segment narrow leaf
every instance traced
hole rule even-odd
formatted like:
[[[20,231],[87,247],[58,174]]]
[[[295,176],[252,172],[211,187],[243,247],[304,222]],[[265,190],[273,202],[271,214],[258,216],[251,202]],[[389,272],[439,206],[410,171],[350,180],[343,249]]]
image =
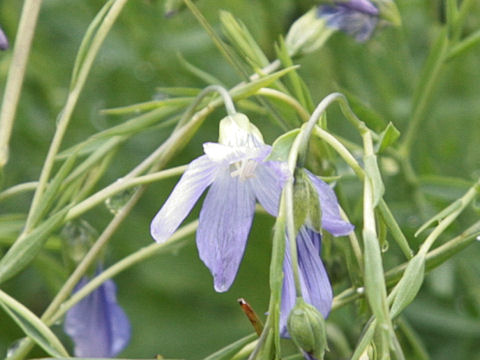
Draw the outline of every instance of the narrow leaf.
[[[264,160],[275,161],[288,161],[288,155],[295,139],[299,133],[301,129],[295,129],[284,134],[277,138],[274,142],[272,146],[272,150],[269,156]]]
[[[382,152],[388,147],[395,143],[395,142],[398,138],[400,135],[400,133],[396,127],[390,122],[385,129],[380,135],[380,138],[377,145],[376,153],[380,153]]]
[[[387,322],[386,305],[387,307],[385,281],[383,275],[383,268],[381,256],[381,252],[376,234],[364,228],[363,235],[364,245],[365,289],[371,309],[381,325]]]
[[[253,341],[259,337],[254,333],[253,333],[221,349],[207,357],[203,360],[229,360],[245,346]]]
[[[33,313],[27,308],[16,300],[0,290],[0,304],[11,318],[15,321],[24,332],[27,335],[31,338],[50,355],[57,357],[67,357],[69,356],[62,344],[48,327]]]
[[[18,239],[12,246],[0,261],[0,283],[1,283],[12,277],[25,268],[36,256],[43,246],[49,235],[61,225],[69,209],[67,208],[51,216],[48,220],[41,224],[28,234]]]
[[[404,273],[396,288],[396,295],[390,310],[390,314],[391,318],[398,316],[415,298],[423,282],[425,269],[425,255],[421,252],[420,252],[410,260]]]
[[[443,210],[431,218],[426,222],[418,229],[414,235],[416,237],[426,229],[430,227],[433,224],[440,221],[455,211],[461,208],[462,206],[462,200],[458,199]]]
[[[367,155],[364,157],[365,171],[368,177],[372,181],[373,195],[373,206],[376,207],[383,196],[385,188],[383,183],[377,161],[377,157],[374,155]]]
[[[260,89],[268,86],[273,83],[280,78],[292,71],[298,68],[298,66],[292,66],[255,80],[241,86],[236,87],[231,89],[230,93],[235,100],[239,98],[245,98],[254,95]]]

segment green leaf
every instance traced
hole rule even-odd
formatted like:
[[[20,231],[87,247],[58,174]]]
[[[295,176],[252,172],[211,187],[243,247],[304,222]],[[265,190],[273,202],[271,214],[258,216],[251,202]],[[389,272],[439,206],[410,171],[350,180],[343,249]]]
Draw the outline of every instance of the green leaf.
[[[395,143],[395,141],[399,138],[400,134],[399,130],[390,122],[380,135],[380,136],[379,140],[377,144],[376,151],[377,154],[382,152],[388,147]]]
[[[253,333],[221,349],[205,358],[204,360],[229,360],[245,346],[253,341],[259,337],[255,334],[257,333]]]
[[[266,67],[269,63],[268,59],[247,28],[242,22],[238,20],[230,13],[226,11],[220,11],[220,19],[223,32],[230,42],[236,49],[242,58],[252,65],[252,69]]]
[[[157,97],[168,97],[172,96],[185,97],[189,97],[194,98],[198,96],[202,90],[203,89],[191,87],[156,87]]]
[[[462,55],[472,49],[477,45],[480,43],[480,29],[479,29],[461,41],[456,45],[452,47],[448,54],[447,58],[447,62],[457,57]]]
[[[292,90],[294,96],[300,103],[303,107],[311,112],[313,111],[314,107],[310,92],[308,88],[302,78],[298,75],[297,71],[293,71],[288,74],[287,79],[289,86]],[[279,59],[282,63],[284,67],[288,67],[294,65],[293,61],[288,53],[288,50],[283,39],[284,38],[280,38],[280,42],[278,46],[275,47],[276,52]]]
[[[420,77],[419,83],[416,87],[413,99],[413,110],[424,106],[421,102],[425,102],[424,92],[429,93],[437,78],[437,75],[443,64],[442,58],[444,60],[449,48],[449,42],[446,28],[444,28],[438,36],[430,51],[429,55],[423,68]]]
[[[117,115],[134,114],[138,115],[139,113],[148,111],[163,107],[167,107],[172,105],[177,106],[185,106],[189,104],[194,98],[189,96],[187,97],[182,97],[162,99],[149,101],[130,105],[118,107],[114,108],[104,109],[99,112],[102,114],[113,115]]]
[[[365,171],[368,177],[372,181],[373,195],[373,206],[376,207],[383,196],[385,188],[383,183],[377,161],[377,157],[374,155],[368,155],[364,157],[364,161]]]
[[[32,214],[30,222],[34,227],[42,218],[50,210],[53,203],[56,198],[56,196],[61,195],[60,188],[63,182],[70,171],[74,165],[76,160],[76,155],[74,154],[68,158],[48,185],[45,191],[42,195],[39,205],[36,209],[36,211]]]
[[[373,130],[378,133],[387,126],[387,125],[384,119],[370,107],[366,104],[357,96],[350,92],[344,88],[340,88],[339,91],[344,94],[354,114],[366,124],[368,128]]]
[[[97,14],[94,19],[89,26],[83,38],[75,60],[70,87],[70,89],[73,89],[77,81],[79,73],[85,59],[95,37],[96,33],[99,29],[101,24],[103,23],[104,19],[108,12],[115,2],[114,0],[111,0],[107,2]]]
[[[416,237],[426,229],[436,222],[440,221],[455,211],[461,208],[462,206],[462,200],[458,199],[443,210],[431,218],[426,222],[418,229],[414,235]]]
[[[280,78],[299,67],[296,65],[281,70],[266,76],[260,78],[238,87],[236,87],[230,90],[231,96],[236,100],[246,98],[255,95],[257,91],[262,88],[267,87],[274,82]]]
[[[0,304],[6,312],[19,326],[24,332],[27,335],[31,338],[50,355],[57,357],[67,357],[69,356],[62,344],[49,328],[33,313],[27,308],[16,300],[0,290]]]
[[[199,79],[209,85],[220,85],[224,87],[225,87],[222,81],[212,75],[187,61],[180,53],[177,53],[177,55],[179,62],[186,70]]]
[[[0,283],[1,283],[12,277],[25,268],[36,256],[43,246],[49,235],[61,225],[69,209],[70,208],[65,208],[65,209],[57,213],[41,224],[31,232],[20,238],[16,241],[0,261]]]
[[[396,288],[396,295],[390,310],[390,316],[393,318],[399,315],[415,298],[423,282],[425,269],[425,255],[421,252],[412,258],[409,262],[403,275]]]
[[[299,133],[301,129],[296,129],[288,132],[282,135],[275,140],[272,146],[272,150],[270,154],[266,159],[266,161],[281,161],[283,162],[288,160],[288,155],[295,139]]]
[[[149,112],[133,118],[121,124],[103,131],[92,136],[91,139],[100,139],[120,135],[126,135],[131,136],[154,125],[160,121],[172,115],[181,109],[185,105],[176,104],[171,106],[158,108]]]
[[[367,229],[363,229],[364,250],[365,288],[370,306],[379,323],[382,324],[386,323],[388,314],[386,312],[387,306],[385,282],[383,274],[383,268],[381,256],[381,252],[377,238],[374,232]]]

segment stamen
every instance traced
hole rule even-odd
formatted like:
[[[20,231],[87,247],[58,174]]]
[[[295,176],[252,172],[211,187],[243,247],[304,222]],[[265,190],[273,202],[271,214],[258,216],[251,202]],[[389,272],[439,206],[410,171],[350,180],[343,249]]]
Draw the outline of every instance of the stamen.
[[[243,160],[232,165],[231,177],[235,177],[238,176],[241,181],[245,181],[246,179],[251,178],[255,176],[255,170],[258,163],[254,160],[248,159],[247,160]]]

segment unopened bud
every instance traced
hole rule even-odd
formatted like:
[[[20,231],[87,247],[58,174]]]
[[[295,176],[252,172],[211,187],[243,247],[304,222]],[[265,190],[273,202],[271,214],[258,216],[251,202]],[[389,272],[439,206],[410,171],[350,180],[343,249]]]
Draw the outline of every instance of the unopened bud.
[[[311,359],[321,360],[324,356],[325,350],[328,350],[324,318],[320,312],[313,306],[307,303],[301,298],[297,298],[295,306],[290,313],[287,322],[287,329],[294,343]]]
[[[316,6],[294,22],[288,32],[285,41],[290,56],[308,54],[322,47],[326,41],[334,31],[334,29],[327,27],[325,19],[318,17]]]

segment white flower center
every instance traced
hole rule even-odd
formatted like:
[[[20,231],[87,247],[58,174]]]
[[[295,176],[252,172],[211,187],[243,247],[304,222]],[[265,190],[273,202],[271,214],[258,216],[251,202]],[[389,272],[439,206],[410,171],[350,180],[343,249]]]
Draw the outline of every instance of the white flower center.
[[[257,166],[258,162],[254,160],[250,159],[246,159],[235,163],[230,166],[230,173],[231,177],[236,177],[238,176],[241,181],[244,181],[255,176],[255,170]]]

